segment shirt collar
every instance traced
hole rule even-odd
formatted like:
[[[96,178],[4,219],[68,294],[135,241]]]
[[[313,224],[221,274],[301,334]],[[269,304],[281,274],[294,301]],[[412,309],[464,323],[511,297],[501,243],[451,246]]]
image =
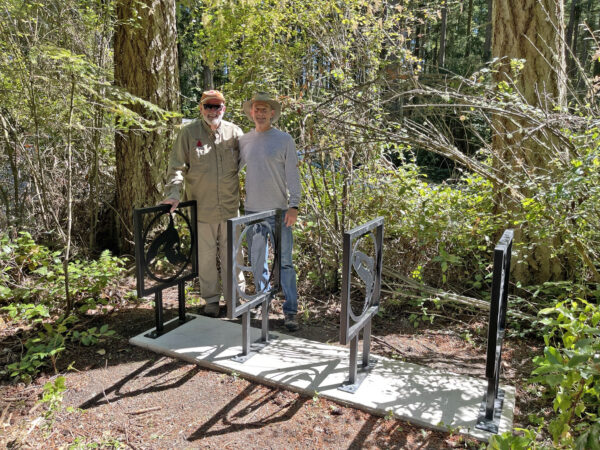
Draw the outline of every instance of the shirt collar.
[[[221,132],[223,125],[223,120],[221,120],[216,130],[213,130],[210,126],[204,119],[203,117],[199,117],[205,130],[212,135],[216,134],[216,132]]]

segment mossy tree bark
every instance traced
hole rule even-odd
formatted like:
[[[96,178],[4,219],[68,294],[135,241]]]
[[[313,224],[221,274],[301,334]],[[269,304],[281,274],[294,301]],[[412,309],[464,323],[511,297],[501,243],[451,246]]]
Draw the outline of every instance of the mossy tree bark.
[[[179,111],[179,82],[177,52],[176,6],[174,0],[117,0],[118,25],[116,29],[114,47],[115,83],[129,92],[166,110]],[[132,208],[155,205],[163,196],[163,180],[166,173],[169,149],[172,141],[173,129],[169,126],[150,131],[132,128],[124,133],[117,133],[115,138],[116,158],[116,173],[118,225],[121,252],[132,251]],[[132,105],[131,109],[149,119],[148,112],[138,105]]]
[[[522,115],[496,115],[493,119],[492,145],[495,157],[495,165],[502,177],[526,198],[534,196],[537,177],[548,177],[552,171],[550,162],[561,155],[563,151],[551,131],[544,127],[533,129],[527,115],[538,114],[528,109],[529,105],[551,114],[555,107],[565,106],[566,90],[566,79],[564,41],[564,6],[562,0],[494,0],[492,13],[493,23],[492,56],[500,59],[495,81],[517,94],[523,104]],[[552,255],[553,238],[533,236],[525,223],[516,233],[516,241],[522,242],[521,251],[514,272],[516,279],[526,284],[542,282],[553,279],[560,279],[565,269],[560,261]],[[499,191],[496,199],[499,209],[509,213],[509,217],[520,208],[520,201],[506,200]],[[513,60],[525,60],[524,65],[515,64]]]

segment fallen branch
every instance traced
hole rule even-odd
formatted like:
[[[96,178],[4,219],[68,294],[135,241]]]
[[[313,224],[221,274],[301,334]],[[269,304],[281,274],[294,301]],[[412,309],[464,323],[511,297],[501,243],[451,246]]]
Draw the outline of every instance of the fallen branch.
[[[374,335],[371,335],[371,339],[383,345],[400,354],[403,354],[404,352],[395,346],[389,343],[383,339],[378,337]]]
[[[132,415],[138,415],[150,412],[155,411],[162,409],[162,407],[160,406],[154,406],[156,407],[152,407],[146,408],[131,412],[127,412],[127,414]]]
[[[9,409],[10,405],[7,405],[0,416],[0,425],[3,425],[4,423],[4,419]]]
[[[34,406],[29,410],[28,415],[30,415],[38,409],[41,404],[41,402],[37,401]]]
[[[489,311],[490,307],[490,303],[484,300],[478,299],[444,291],[440,289],[425,285],[411,278],[402,275],[394,270],[387,268],[383,268],[383,275],[398,280],[403,284],[399,286],[422,292],[433,297],[439,298],[442,303],[445,302],[459,304],[475,309]],[[508,315],[523,320],[534,322],[536,317],[522,312],[513,310],[509,308],[507,312]]]

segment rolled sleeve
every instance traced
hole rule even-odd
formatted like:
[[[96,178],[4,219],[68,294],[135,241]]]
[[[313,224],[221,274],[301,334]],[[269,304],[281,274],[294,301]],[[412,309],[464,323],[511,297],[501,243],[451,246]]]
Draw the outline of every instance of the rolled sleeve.
[[[186,136],[187,132],[186,128],[182,128],[178,134],[170,154],[165,189],[165,197],[178,200],[181,200],[181,193],[184,182],[184,178],[189,168],[189,151]]]

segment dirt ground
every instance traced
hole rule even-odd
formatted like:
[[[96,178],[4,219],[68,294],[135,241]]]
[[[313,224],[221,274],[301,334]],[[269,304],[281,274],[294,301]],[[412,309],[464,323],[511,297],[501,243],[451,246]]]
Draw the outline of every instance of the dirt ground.
[[[5,378],[0,386],[0,448],[121,448],[144,449],[181,448],[250,449],[383,448],[433,449],[467,447],[482,448],[483,444],[456,434],[428,430],[388,417],[380,417],[342,406],[318,397],[310,398],[283,390],[255,384],[231,374],[210,371],[128,345],[129,338],[154,326],[153,310],[149,302],[137,305],[123,305],[106,315],[90,319],[88,326],[108,323],[118,336],[92,347],[70,346],[57,363],[59,374],[66,376],[66,389],[62,405],[49,415],[47,404],[39,404],[44,383],[56,379],[57,373],[42,375],[29,385],[15,384]],[[484,378],[486,318],[465,317],[445,323],[436,323],[415,327],[395,311],[376,316],[373,327],[372,353],[450,371]],[[531,343],[508,339],[503,355],[503,383],[515,385],[517,394],[514,426],[527,426],[527,414],[537,399],[523,387],[531,369],[531,357],[541,350]],[[311,310],[304,304],[299,337],[335,344],[339,338],[338,312],[333,301],[311,301]],[[8,333],[6,327],[0,334],[0,348],[16,349],[24,333]],[[281,315],[272,314],[270,324],[272,329],[283,331]],[[164,318],[175,317],[176,311],[172,303]],[[198,313],[201,308],[190,306],[188,312]],[[7,358],[0,353],[0,365]]]

